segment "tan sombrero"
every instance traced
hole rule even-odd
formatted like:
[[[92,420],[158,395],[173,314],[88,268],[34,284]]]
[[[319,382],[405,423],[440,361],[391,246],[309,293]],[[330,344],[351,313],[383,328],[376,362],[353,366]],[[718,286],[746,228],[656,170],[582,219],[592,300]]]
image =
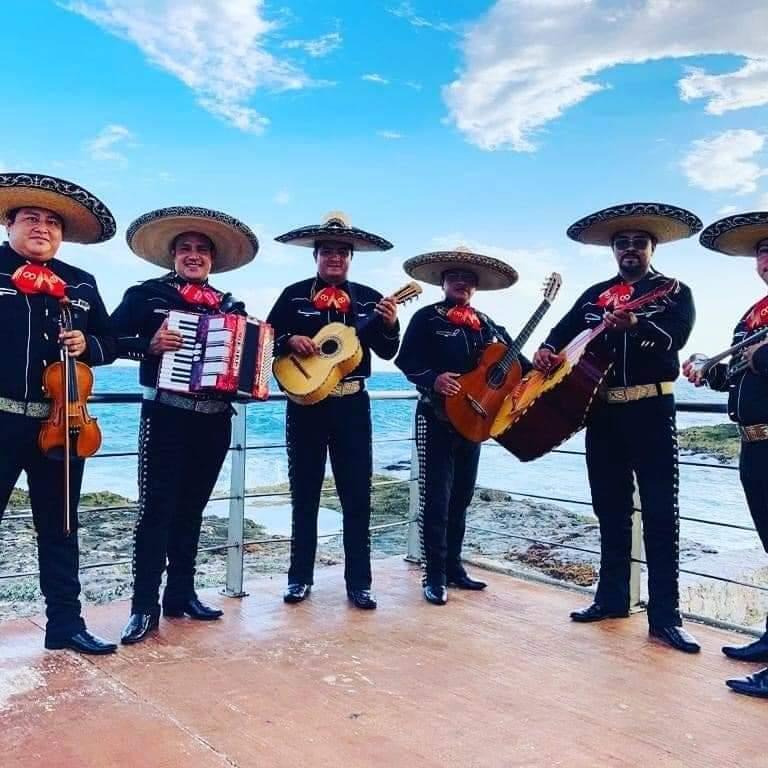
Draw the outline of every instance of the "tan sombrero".
[[[654,236],[658,243],[667,243],[690,237],[700,231],[703,225],[700,219],[689,211],[675,206],[658,203],[630,203],[606,208],[581,219],[568,228],[567,237],[582,243],[596,245],[611,245],[612,238],[617,232],[629,230],[645,231]]]
[[[322,224],[305,226],[288,232],[275,238],[275,240],[282,243],[314,248],[317,242],[326,241],[332,241],[344,243],[350,245],[354,251],[384,251],[392,248],[393,244],[382,237],[350,225],[348,217],[342,212],[334,211],[325,216]]]
[[[213,242],[216,250],[211,272],[216,273],[237,269],[253,260],[259,248],[257,237],[247,225],[224,213],[207,208],[182,206],[164,208],[149,212],[136,219],[128,228],[126,238],[129,247],[138,256],[152,263],[173,270],[173,257],[170,250],[174,238],[185,232],[193,232],[205,235]]]
[[[747,212],[726,217],[711,224],[702,232],[699,238],[701,245],[709,249],[733,256],[740,256],[755,257],[755,247],[762,239],[768,239],[768,212]]]
[[[87,190],[75,184],[55,177],[39,174],[15,172],[11,173],[0,173],[0,222],[5,223],[9,212],[22,207],[31,207],[42,208],[52,211],[61,217],[64,224],[63,241],[87,244],[103,242],[113,237],[116,231],[116,224],[113,216],[104,203]]]
[[[462,245],[452,250],[425,253],[408,259],[403,265],[403,269],[414,279],[434,285],[442,286],[444,273],[448,270],[463,269],[475,273],[478,280],[477,290],[497,290],[509,287],[517,282],[518,274],[516,270],[501,260],[473,252]]]

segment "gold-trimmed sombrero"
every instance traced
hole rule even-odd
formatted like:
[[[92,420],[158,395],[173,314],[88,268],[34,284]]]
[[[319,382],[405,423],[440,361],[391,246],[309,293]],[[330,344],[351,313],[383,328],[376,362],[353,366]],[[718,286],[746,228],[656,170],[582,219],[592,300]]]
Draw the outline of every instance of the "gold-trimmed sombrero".
[[[690,237],[700,231],[703,225],[700,219],[689,211],[678,207],[661,203],[636,202],[606,208],[581,219],[570,226],[567,231],[567,237],[582,243],[596,245],[610,245],[613,236],[620,231],[634,230],[647,232],[654,236],[658,243],[667,243]]]
[[[755,247],[760,240],[768,239],[768,212],[762,211],[756,211],[733,215],[721,219],[711,224],[703,230],[699,238],[701,245],[709,249],[732,256],[742,256],[755,257]]]
[[[200,207],[177,206],[155,210],[142,215],[129,226],[126,235],[128,246],[138,256],[154,264],[169,269],[173,269],[173,257],[170,250],[174,238],[183,233],[194,232],[206,235],[214,244],[216,251],[211,270],[212,274],[236,269],[252,261],[258,251],[259,245],[257,237],[247,225],[223,212]]]
[[[393,244],[384,238],[361,229],[351,226],[348,217],[342,211],[333,211],[325,216],[322,224],[307,226],[292,230],[275,238],[278,242],[288,244],[314,248],[318,241],[334,241],[350,245],[354,251],[384,251],[392,248]]]
[[[18,172],[0,173],[0,223],[4,223],[10,211],[23,207],[33,207],[51,210],[62,218],[64,225],[62,236],[63,241],[87,244],[99,243],[109,240],[116,232],[115,219],[105,204],[89,191],[73,183],[49,175]]]
[[[464,269],[477,275],[478,283],[477,290],[500,290],[514,285],[519,278],[516,270],[501,260],[474,252],[463,246],[459,246],[452,250],[429,252],[407,259],[402,268],[414,279],[434,285],[442,286],[444,272],[453,269]]]

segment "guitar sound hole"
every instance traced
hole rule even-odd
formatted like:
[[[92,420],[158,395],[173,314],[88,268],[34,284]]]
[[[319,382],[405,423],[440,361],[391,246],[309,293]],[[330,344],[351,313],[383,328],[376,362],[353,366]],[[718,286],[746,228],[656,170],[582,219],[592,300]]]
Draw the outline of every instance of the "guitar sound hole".
[[[500,388],[504,384],[506,376],[505,372],[498,367],[495,366],[489,370],[486,380],[489,387],[496,389]]]
[[[339,347],[338,341],[335,339],[326,339],[322,344],[320,348],[323,355],[328,356],[332,356],[338,351]]]

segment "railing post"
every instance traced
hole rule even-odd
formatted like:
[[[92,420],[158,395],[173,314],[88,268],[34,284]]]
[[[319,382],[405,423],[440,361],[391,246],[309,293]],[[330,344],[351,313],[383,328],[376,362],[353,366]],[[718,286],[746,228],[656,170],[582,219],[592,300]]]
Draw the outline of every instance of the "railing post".
[[[630,611],[641,610],[641,565],[638,561],[643,559],[643,542],[642,529],[641,502],[638,487],[637,479],[635,476],[634,481],[633,503],[632,528],[632,542],[631,555],[632,559],[630,573]]]
[[[232,426],[229,518],[228,523],[226,585],[222,593],[229,597],[244,597],[247,593],[243,591],[244,525],[246,469],[247,408],[245,404],[235,404]]]
[[[421,558],[421,550],[419,526],[419,461],[414,425],[411,453],[411,463],[409,483],[409,522],[408,531],[406,561],[420,564]]]

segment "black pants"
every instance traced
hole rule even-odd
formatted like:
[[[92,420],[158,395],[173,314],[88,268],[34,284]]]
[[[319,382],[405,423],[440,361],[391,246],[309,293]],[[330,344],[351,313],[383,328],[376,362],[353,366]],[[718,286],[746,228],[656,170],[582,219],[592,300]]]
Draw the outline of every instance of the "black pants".
[[[481,446],[464,438],[446,421],[439,419],[429,405],[418,403],[416,413],[416,438],[419,461],[420,512],[419,517],[425,583],[435,586],[443,586],[451,578],[462,574],[461,553],[465,532],[466,512],[474,493]]]
[[[167,562],[167,582],[162,602],[167,606],[178,606],[195,596],[194,583],[195,565],[203,513],[214,487],[230,444],[231,434],[231,411],[214,414],[194,412],[146,401],[142,406],[139,440],[139,513],[134,534],[133,572],[134,576],[133,612],[154,613],[159,610],[159,591],[162,574]]]
[[[46,634],[49,639],[60,640],[70,637],[83,629],[85,625],[81,616],[77,522],[77,507],[79,499],[84,465],[83,460],[72,460],[70,467],[70,495],[71,535],[64,534],[65,516],[64,494],[65,488],[64,462],[47,458],[39,450],[37,442],[41,421],[30,417],[2,412],[0,416],[0,519],[22,470],[26,472],[31,505],[37,538],[41,590],[45,598],[47,621]]]
[[[648,619],[650,625],[659,627],[680,625],[678,576],[679,560],[679,534],[677,436],[673,395],[664,395],[627,403],[600,405],[590,418],[586,436],[586,457],[594,511],[600,523],[601,539],[600,579],[595,602],[610,610],[623,611],[629,607],[633,494],[634,486],[633,471],[637,476],[642,513],[644,539],[648,569],[649,604]]]
[[[349,589],[365,589],[371,586],[370,533],[372,458],[370,401],[366,391],[341,397],[328,397],[315,405],[305,406],[288,401],[286,416],[286,440],[288,448],[289,472],[292,500],[292,533],[291,560],[288,578],[289,583],[312,584],[317,544],[317,522],[321,491],[328,453],[343,514],[343,540],[345,556],[345,581]]]

